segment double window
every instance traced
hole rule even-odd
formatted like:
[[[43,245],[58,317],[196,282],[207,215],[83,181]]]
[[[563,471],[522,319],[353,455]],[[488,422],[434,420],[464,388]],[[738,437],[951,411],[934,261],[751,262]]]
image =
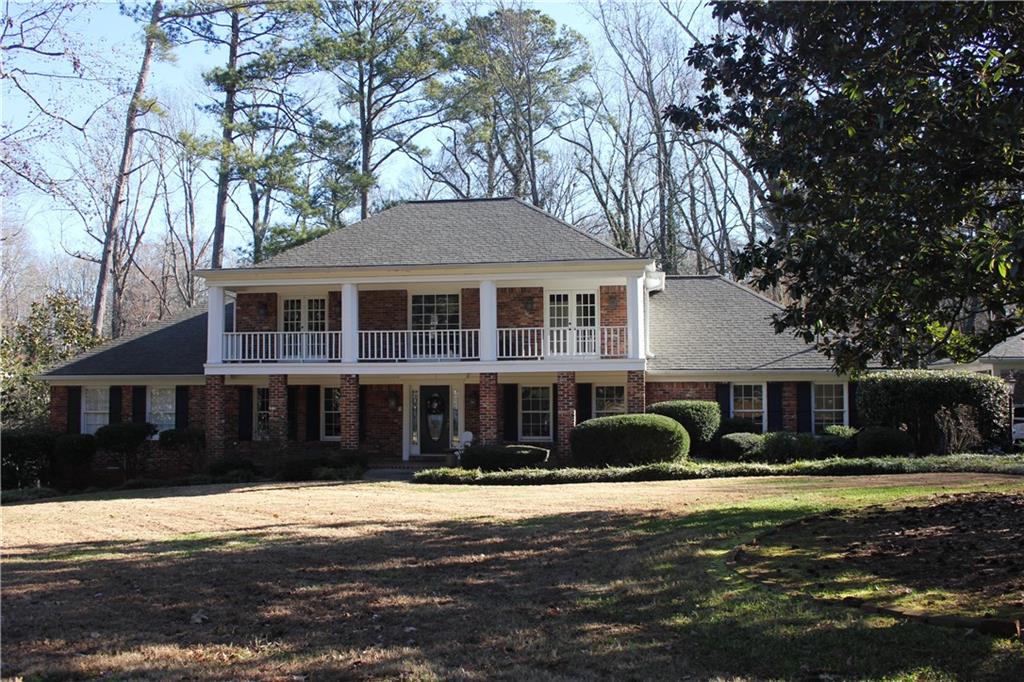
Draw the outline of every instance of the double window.
[[[766,418],[765,411],[764,384],[731,384],[731,395],[732,417],[751,421],[759,431],[764,431]]]
[[[155,426],[158,433],[167,430],[175,428],[176,418],[175,412],[176,390],[174,386],[150,386],[147,390],[147,412],[146,421]]]
[[[822,433],[825,427],[832,425],[842,425],[846,423],[846,384],[813,384],[813,428],[815,433]]]
[[[552,399],[550,386],[520,386],[520,439],[525,441],[532,440],[545,441],[551,439]]]
[[[109,387],[82,387],[82,409],[81,432],[85,434],[94,434],[99,428],[108,424],[109,420]]]
[[[259,441],[269,440],[270,412],[269,388],[265,387],[256,387],[253,394],[254,404],[253,412],[254,420],[254,424],[253,439]]]
[[[325,440],[334,439],[340,439],[341,435],[341,389],[334,387],[323,387],[322,414],[322,423],[323,437]]]
[[[281,331],[290,333],[283,337],[283,357],[288,358],[323,358],[327,356],[327,338],[323,332],[327,332],[327,300],[321,297],[310,298],[288,298],[283,300],[281,311]],[[297,332],[309,332],[301,335]]]
[[[593,411],[595,417],[607,416],[626,413],[627,409],[626,403],[625,386],[595,386],[594,393]]]

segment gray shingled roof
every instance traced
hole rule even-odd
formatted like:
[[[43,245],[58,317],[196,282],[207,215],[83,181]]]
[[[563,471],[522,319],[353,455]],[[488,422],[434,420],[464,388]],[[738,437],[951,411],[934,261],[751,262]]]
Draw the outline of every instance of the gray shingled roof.
[[[361,221],[284,252],[258,265],[262,268],[289,267],[339,267],[548,262],[583,260],[615,260],[633,257],[519,199],[451,200],[409,202],[397,205]]]
[[[1024,333],[1011,337],[996,345],[989,351],[981,356],[980,360],[991,361],[1013,361],[1024,360]]]
[[[45,372],[43,377],[125,375],[203,375],[206,356],[207,308],[203,305],[194,307],[167,319],[147,326],[127,336],[105,343],[74,359]],[[232,314],[228,309],[228,320]]]
[[[831,370],[831,362],[807,344],[787,334],[775,334],[770,322],[772,313],[779,311],[781,307],[744,286],[717,276],[669,276],[664,291],[653,294],[650,300],[650,328],[652,357],[648,362],[648,368],[654,370],[741,371],[776,370]]]

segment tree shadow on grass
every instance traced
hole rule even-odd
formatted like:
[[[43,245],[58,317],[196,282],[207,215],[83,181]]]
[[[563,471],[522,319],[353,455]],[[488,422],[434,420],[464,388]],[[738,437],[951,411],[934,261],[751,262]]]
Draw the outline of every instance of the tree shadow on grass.
[[[810,508],[763,509],[733,506],[678,517],[604,512],[561,514],[508,523],[459,521],[415,524],[375,530],[344,524],[256,530],[146,542],[75,543],[7,557],[5,568],[3,675],[162,677],[260,678],[299,673],[313,678],[376,677],[551,679],[580,678],[706,678],[710,675],[803,678],[825,672],[850,677],[909,675],[923,670],[942,675],[1008,679],[1024,665],[1024,649],[956,631],[865,616],[842,608],[821,608],[775,594],[734,575],[723,562],[726,551],[765,528],[810,512]]]

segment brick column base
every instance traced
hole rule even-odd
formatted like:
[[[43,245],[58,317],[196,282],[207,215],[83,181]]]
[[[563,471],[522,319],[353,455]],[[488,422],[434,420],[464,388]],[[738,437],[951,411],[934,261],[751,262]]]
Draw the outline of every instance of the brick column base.
[[[268,380],[269,417],[268,430],[269,441],[276,443],[284,443],[287,439],[288,423],[287,419],[288,409],[287,401],[288,375],[271,375]]]
[[[207,460],[211,462],[219,459],[224,455],[225,439],[225,404],[226,396],[224,376],[216,375],[207,375],[206,380],[205,396],[206,408],[206,415],[205,424]],[[131,420],[129,414],[126,420]]]
[[[563,462],[568,462],[571,457],[571,448],[570,441],[571,433],[576,424],[576,377],[575,372],[559,372],[557,376],[557,395],[556,400],[557,438],[558,458]]]
[[[481,445],[495,445],[499,443],[498,424],[498,382],[497,373],[480,373],[479,378],[479,434],[476,434]]]
[[[627,413],[644,413],[646,410],[646,394],[645,371],[641,370],[630,370],[627,374],[627,384],[626,388],[627,398]]]
[[[340,401],[341,417],[341,429],[340,446],[342,450],[356,450],[359,446],[359,375],[341,375]]]

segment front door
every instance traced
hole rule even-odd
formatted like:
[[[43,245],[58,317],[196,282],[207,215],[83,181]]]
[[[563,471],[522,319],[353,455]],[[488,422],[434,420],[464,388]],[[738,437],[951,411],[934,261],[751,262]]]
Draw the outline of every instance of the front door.
[[[597,351],[597,298],[595,292],[553,292],[548,294],[548,354],[553,355],[594,355]]]
[[[434,454],[445,453],[451,448],[450,429],[450,388],[446,386],[421,386],[420,391],[421,406],[420,411],[420,454]]]

